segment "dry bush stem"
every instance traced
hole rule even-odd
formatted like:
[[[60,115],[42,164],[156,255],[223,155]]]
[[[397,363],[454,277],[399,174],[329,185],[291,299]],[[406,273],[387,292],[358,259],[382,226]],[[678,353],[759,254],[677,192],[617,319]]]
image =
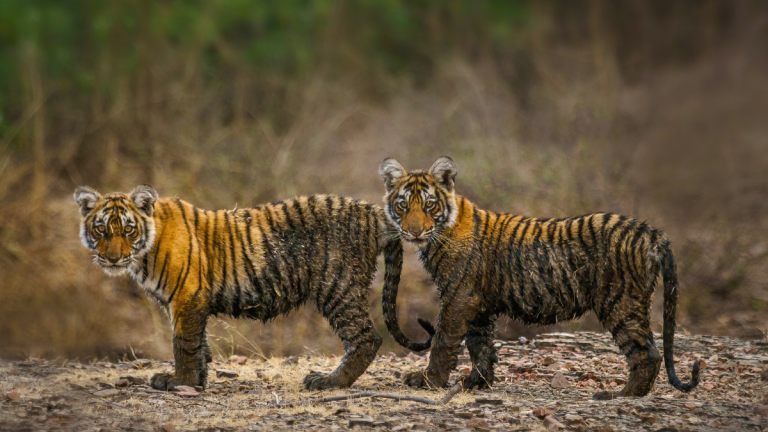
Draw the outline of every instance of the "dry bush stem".
[[[443,398],[437,401],[421,397],[375,392],[363,392],[345,395],[333,396],[321,398],[308,399],[300,402],[311,404],[338,401],[343,401],[367,397],[376,398],[385,398],[394,399],[400,401],[410,401],[428,404],[429,405],[442,405],[448,403],[462,388],[461,383],[456,383],[452,388],[447,391]],[[281,407],[293,407],[295,403],[285,403],[283,404],[277,404]]]

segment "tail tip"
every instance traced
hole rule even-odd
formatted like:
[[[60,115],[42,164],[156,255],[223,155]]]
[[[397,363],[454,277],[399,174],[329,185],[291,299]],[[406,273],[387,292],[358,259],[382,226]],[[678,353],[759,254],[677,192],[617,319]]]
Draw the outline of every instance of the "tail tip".
[[[420,318],[417,319],[417,320],[421,327],[429,334],[430,338],[436,333],[436,331],[433,325],[428,321],[424,319]]]

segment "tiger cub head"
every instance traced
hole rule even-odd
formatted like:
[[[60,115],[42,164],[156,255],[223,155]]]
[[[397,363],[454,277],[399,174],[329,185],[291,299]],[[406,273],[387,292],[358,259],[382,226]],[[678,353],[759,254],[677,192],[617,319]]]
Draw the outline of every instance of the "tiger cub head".
[[[388,217],[398,228],[402,238],[420,247],[425,246],[439,235],[441,231],[452,226],[455,222],[458,210],[454,193],[454,180],[457,174],[457,166],[450,157],[444,156],[437,159],[428,171],[416,170],[408,172],[394,158],[387,158],[380,164],[379,173],[384,181],[386,192],[384,199],[386,204],[385,211]]]
[[[159,195],[149,184],[136,187],[130,194],[120,193],[113,193],[103,196],[93,189],[85,186],[78,187],[73,196],[78,205],[83,218],[81,222],[80,235],[83,244],[95,253],[95,261],[107,274],[115,276],[125,273],[131,264],[148,252],[153,245],[155,234],[155,223],[153,219],[154,204]]]

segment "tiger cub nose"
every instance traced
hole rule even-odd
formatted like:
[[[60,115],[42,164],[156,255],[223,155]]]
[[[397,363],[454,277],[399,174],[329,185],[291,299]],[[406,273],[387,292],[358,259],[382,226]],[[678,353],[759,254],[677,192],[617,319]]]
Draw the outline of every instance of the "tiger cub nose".
[[[119,262],[121,258],[122,257],[118,255],[112,256],[108,255],[107,258],[107,259],[110,263],[115,264]]]
[[[415,237],[418,237],[423,231],[423,229],[421,229],[416,231],[412,230],[409,230],[409,233]]]

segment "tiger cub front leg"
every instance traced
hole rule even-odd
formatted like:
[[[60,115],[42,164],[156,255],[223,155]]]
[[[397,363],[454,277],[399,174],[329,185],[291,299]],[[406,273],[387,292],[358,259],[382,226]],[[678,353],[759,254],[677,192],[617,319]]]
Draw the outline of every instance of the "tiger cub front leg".
[[[498,362],[498,358],[494,344],[495,322],[496,317],[489,314],[480,314],[473,320],[465,338],[465,342],[469,353],[472,364],[472,369],[469,375],[462,377],[461,381],[464,389],[487,388],[492,386],[494,379],[494,365]]]
[[[404,384],[413,387],[447,387],[450,373],[455,369],[458,362],[458,355],[461,348],[461,343],[468,331],[470,324],[477,314],[478,302],[476,298],[470,294],[459,293],[448,302],[443,303],[437,325],[437,330],[432,340],[429,363],[427,370],[407,373],[404,378]]]
[[[200,386],[205,387],[207,376],[207,363],[210,356],[210,350],[207,344],[207,337],[205,329],[208,314],[203,310],[191,308],[180,312],[173,318],[174,326],[173,346],[175,365],[175,370],[174,374],[166,373],[158,373],[151,378],[150,385],[157,390],[171,391],[176,387],[181,385],[190,386]]]

